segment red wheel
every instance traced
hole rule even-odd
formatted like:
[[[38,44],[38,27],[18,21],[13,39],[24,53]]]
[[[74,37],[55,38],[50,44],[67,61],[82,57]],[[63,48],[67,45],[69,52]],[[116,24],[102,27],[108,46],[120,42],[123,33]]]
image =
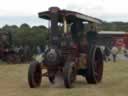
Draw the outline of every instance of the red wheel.
[[[88,83],[93,84],[99,83],[102,79],[103,71],[103,59],[102,54],[100,48],[96,48],[94,45],[91,49],[90,47],[88,58],[88,67],[86,75],[86,79]]]

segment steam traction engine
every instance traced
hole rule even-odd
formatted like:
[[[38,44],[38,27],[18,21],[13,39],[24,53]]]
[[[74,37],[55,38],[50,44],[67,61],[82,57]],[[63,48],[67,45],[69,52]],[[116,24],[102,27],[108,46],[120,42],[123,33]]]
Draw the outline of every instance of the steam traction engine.
[[[60,73],[64,81],[64,84],[66,88],[71,88],[73,83],[74,81],[75,83],[76,75],[81,75],[86,78],[87,82],[90,84],[95,84],[99,83],[102,79],[103,69],[103,61],[102,54],[100,48],[95,44],[97,35],[96,28],[96,24],[101,24],[101,20],[85,15],[75,12],[66,10],[62,10],[56,7],[52,7],[47,11],[39,13],[39,17],[45,19],[49,21],[49,38],[47,48],[46,48],[44,53],[38,56],[37,57],[34,62],[31,63],[29,67],[28,76],[28,81],[30,88],[32,88],[39,87],[43,76],[47,76],[49,80],[51,83],[55,83],[55,77],[56,79],[58,73]],[[89,26],[88,30],[85,31],[85,25]]]

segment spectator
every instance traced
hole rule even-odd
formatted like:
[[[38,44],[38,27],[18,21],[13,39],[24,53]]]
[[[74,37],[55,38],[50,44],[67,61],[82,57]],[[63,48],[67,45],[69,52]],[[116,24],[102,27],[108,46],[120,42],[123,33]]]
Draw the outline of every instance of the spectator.
[[[41,48],[39,47],[41,46],[37,46],[37,54],[41,54],[42,52]]]
[[[128,50],[126,48],[124,51],[124,56],[127,57],[128,57]]]
[[[105,47],[104,52],[103,51],[104,55],[105,61],[109,61],[110,59],[109,60],[110,53],[110,49],[107,47]]]
[[[112,46],[111,54],[112,52],[113,62],[116,62],[116,60],[118,52],[118,48],[114,46],[113,48]]]

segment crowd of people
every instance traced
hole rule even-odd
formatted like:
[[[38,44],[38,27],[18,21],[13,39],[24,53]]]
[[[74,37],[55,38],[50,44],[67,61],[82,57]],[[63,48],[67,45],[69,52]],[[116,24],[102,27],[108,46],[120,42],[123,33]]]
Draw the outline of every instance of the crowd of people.
[[[104,59],[104,61],[107,61],[105,62],[112,60],[114,62],[118,61],[117,60],[117,56],[118,58],[121,53],[121,56],[124,56],[124,58],[128,58],[128,49],[121,47],[123,48],[119,48],[115,46],[114,46],[111,48],[110,48],[106,46],[106,47],[103,48],[102,46],[102,50]]]

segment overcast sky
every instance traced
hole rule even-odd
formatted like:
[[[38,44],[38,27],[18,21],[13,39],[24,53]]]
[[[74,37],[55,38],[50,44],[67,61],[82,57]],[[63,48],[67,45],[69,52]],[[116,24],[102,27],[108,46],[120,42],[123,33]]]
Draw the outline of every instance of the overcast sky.
[[[44,20],[39,19],[37,14],[38,12],[47,10],[49,7],[53,6],[57,6],[63,9],[69,9],[71,10],[80,12],[88,15],[93,16],[106,21],[128,21],[128,0],[0,0],[0,27],[6,24],[12,25],[14,24],[19,25],[23,23],[27,23],[31,25],[40,25],[45,23]]]

